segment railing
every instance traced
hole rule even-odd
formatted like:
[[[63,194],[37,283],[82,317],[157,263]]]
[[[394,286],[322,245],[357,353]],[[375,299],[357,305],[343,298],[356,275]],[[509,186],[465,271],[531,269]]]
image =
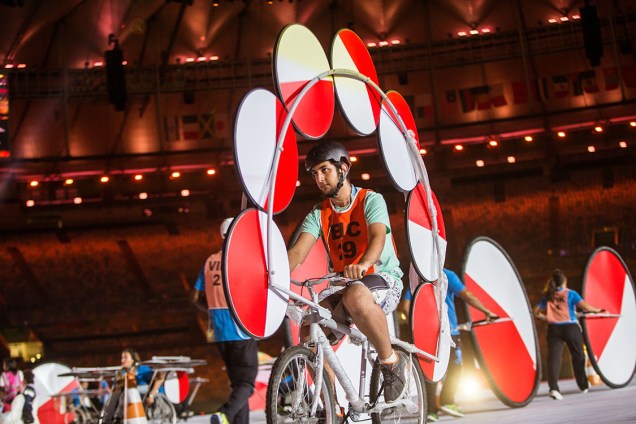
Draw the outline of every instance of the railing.
[[[435,41],[430,44],[422,43],[371,49],[371,53],[379,75],[462,66],[520,58],[523,44],[518,31],[506,31],[471,37],[464,37]],[[163,66],[127,67],[126,72],[127,92],[133,95],[209,90],[245,89],[257,86],[271,86],[271,59],[256,59],[227,62],[199,62]],[[30,98],[100,96],[107,94],[104,68],[43,70],[15,69],[9,71],[11,98]],[[580,21],[571,21],[566,23],[542,25],[524,31],[527,55],[534,58],[560,52],[585,49]],[[612,44],[629,45],[636,36],[636,15],[620,15],[613,20],[613,32],[607,20],[601,22],[606,55],[611,54]]]

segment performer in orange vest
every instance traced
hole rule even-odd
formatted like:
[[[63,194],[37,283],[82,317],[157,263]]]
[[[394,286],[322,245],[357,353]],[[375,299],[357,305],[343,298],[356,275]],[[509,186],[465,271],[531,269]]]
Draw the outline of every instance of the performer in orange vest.
[[[390,402],[397,400],[403,395],[405,386],[404,381],[408,364],[406,358],[394,351],[390,343],[386,314],[391,313],[398,305],[403,287],[401,279],[402,275],[394,246],[386,203],[383,196],[370,190],[353,186],[347,177],[352,165],[346,147],[336,141],[322,141],[308,152],[305,165],[325,199],[316,205],[305,218],[299,238],[288,252],[290,270],[297,268],[306,258],[318,238],[322,237],[328,252],[333,271],[343,273],[344,277],[355,280],[345,286],[332,286],[322,291],[319,298],[322,304],[335,312],[343,308],[344,315],[362,331],[376,348],[385,384],[384,391],[385,401]]]

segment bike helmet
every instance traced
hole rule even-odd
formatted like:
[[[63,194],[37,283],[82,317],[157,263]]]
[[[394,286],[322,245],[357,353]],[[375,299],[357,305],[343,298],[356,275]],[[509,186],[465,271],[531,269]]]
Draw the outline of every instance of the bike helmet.
[[[336,141],[328,140],[327,141],[323,141],[311,148],[307,154],[305,161],[305,167],[307,171],[310,171],[312,167],[325,161],[329,161],[335,164],[343,162],[347,164],[350,168],[351,163],[348,151],[342,144]]]
[[[221,223],[220,228],[220,233],[223,239],[225,239],[227,233],[232,222],[234,218],[227,218]]]

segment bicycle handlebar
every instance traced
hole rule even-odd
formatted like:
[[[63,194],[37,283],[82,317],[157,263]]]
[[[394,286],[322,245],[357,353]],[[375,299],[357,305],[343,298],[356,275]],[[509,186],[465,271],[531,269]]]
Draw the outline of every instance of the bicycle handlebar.
[[[332,285],[340,285],[337,283],[347,283],[354,280],[344,277],[342,273],[334,272],[321,277],[315,278],[311,278],[301,281],[290,279],[291,283],[292,283],[298,286],[303,286],[312,287],[321,283],[327,281]]]

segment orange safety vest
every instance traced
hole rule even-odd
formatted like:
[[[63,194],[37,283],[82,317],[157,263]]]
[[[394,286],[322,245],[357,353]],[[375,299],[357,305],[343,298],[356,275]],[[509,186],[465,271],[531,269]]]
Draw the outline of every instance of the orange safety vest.
[[[334,272],[343,272],[345,265],[358,263],[366,251],[368,244],[368,231],[364,211],[364,203],[368,189],[359,189],[351,206],[345,211],[339,212],[334,209],[330,199],[324,199],[321,208],[321,222],[323,239],[327,248]],[[371,266],[366,273],[373,273],[375,267]]]

